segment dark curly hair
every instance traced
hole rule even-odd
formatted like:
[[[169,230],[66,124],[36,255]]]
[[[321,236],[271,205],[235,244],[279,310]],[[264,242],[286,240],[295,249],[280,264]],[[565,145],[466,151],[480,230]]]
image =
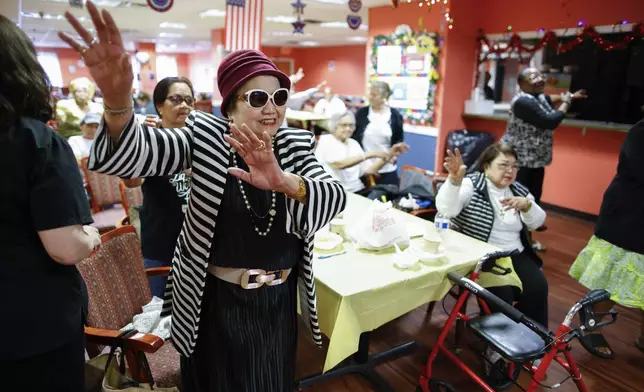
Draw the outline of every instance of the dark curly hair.
[[[3,52],[0,56],[0,133],[5,132],[22,117],[31,117],[46,122],[52,117],[52,108],[50,103],[51,85],[49,79],[37,59],[35,48],[26,34],[7,17],[0,15],[0,46]]]

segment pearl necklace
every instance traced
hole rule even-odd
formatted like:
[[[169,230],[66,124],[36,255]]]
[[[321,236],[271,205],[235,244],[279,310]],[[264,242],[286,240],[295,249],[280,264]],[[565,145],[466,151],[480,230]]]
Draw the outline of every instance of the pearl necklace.
[[[237,180],[242,196],[244,202],[247,210],[251,216],[251,221],[253,222],[253,226],[257,234],[261,236],[267,236],[271,229],[276,212],[276,193],[273,191],[271,191],[271,205],[269,209],[265,214],[261,215],[254,211],[248,200],[244,187],[242,179],[237,178]],[[254,223],[253,215],[260,219],[264,219],[268,217],[268,223],[267,227],[265,231],[261,231]],[[235,149],[231,149],[232,161],[234,167],[238,167],[237,162]]]

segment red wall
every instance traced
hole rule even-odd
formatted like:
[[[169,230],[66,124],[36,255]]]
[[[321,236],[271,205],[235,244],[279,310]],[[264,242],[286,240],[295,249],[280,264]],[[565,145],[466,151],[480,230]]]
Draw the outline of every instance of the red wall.
[[[454,29],[447,31],[440,61],[442,79],[439,85],[437,125],[439,129],[437,144],[436,167],[442,167],[445,146],[444,137],[450,130],[464,128],[490,131],[499,136],[505,131],[506,122],[464,120],[461,116],[465,99],[469,98],[474,79],[477,31],[480,27],[487,33],[502,33],[511,25],[514,31],[533,31],[542,28],[548,29],[574,27],[579,20],[596,25],[610,25],[619,20],[637,21],[644,18],[644,1],[620,0],[609,2],[602,0],[566,0],[567,7],[563,9],[561,0],[543,0],[528,7],[525,1],[501,0],[452,0],[450,12],[454,19]],[[562,127],[556,131],[553,163],[547,170],[543,199],[547,203],[594,214],[598,213],[604,191],[614,175],[618,157],[619,147],[625,137],[624,133],[608,131],[590,130],[583,137],[580,129]],[[423,16],[425,27],[429,30],[437,30],[439,13],[422,14],[416,5],[401,4],[397,10],[388,6],[369,9],[369,35],[374,36],[382,33],[391,34],[398,24],[407,24],[416,30],[419,16]]]
[[[325,79],[335,93],[347,95],[357,95],[361,96],[365,94],[366,86],[366,45],[350,45],[346,46],[297,48],[264,47],[263,51],[271,58],[294,59],[294,71],[301,67],[306,75],[297,85],[298,91],[314,87]],[[335,67],[332,71],[329,66],[330,61],[334,62]]]

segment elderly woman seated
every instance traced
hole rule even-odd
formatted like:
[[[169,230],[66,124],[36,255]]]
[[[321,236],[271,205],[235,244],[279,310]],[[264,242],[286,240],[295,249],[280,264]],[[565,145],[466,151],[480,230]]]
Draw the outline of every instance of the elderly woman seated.
[[[365,195],[368,191],[360,178],[366,175],[376,174],[383,165],[408,150],[409,146],[404,143],[399,143],[386,150],[374,150],[366,154],[357,141],[351,138],[356,128],[355,115],[351,112],[348,111],[332,115],[328,121],[328,126],[330,133],[320,136],[316,146],[315,155],[318,160],[332,176],[339,180],[347,191]]]
[[[466,169],[459,151],[448,151],[444,166],[449,174],[448,181],[440,188],[436,200],[436,205],[439,213],[451,217],[455,228],[465,234],[496,246],[504,250],[517,250],[521,252],[511,258],[514,269],[521,282],[522,290],[514,286],[489,287],[490,291],[534,320],[547,327],[548,317],[548,284],[541,267],[543,263],[530,246],[527,235],[527,230],[535,230],[543,224],[546,215],[543,209],[535,203],[534,198],[525,187],[515,181],[518,169],[516,152],[508,144],[493,144],[484,151],[478,161],[478,172],[465,176]]]

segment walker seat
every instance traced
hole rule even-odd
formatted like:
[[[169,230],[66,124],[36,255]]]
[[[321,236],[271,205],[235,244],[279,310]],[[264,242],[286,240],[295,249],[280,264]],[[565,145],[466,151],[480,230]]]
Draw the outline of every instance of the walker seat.
[[[543,339],[524,324],[515,322],[502,313],[494,313],[492,314],[484,315],[471,320],[467,324],[475,333],[480,338],[506,359],[510,361],[522,363],[530,362],[542,357],[545,353],[545,343]]]

